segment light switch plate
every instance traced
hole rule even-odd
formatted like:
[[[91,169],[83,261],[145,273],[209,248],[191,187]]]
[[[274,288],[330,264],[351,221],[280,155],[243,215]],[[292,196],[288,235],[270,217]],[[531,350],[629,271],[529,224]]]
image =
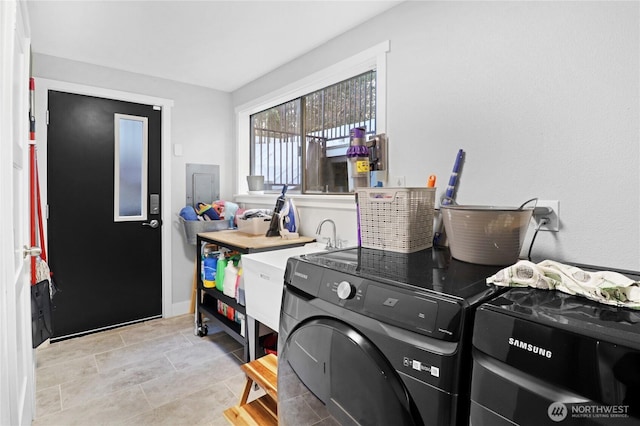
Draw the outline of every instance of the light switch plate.
[[[395,187],[405,187],[406,185],[406,177],[404,176],[396,176],[389,180],[389,185]]]

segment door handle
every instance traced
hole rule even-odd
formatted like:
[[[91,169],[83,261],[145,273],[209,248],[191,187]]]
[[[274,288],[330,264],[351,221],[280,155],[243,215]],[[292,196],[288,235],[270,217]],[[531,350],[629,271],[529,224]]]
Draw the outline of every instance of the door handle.
[[[35,257],[40,255],[42,251],[40,247],[37,246],[29,247],[25,245],[23,247],[23,259],[29,256]]]
[[[158,228],[160,224],[159,220],[154,219],[149,222],[142,223],[143,226],[148,226],[152,228]]]

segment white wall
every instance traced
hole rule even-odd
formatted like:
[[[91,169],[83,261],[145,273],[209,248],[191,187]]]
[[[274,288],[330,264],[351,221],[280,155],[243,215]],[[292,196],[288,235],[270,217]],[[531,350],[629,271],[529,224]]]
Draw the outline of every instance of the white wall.
[[[457,150],[461,147],[467,153],[456,200],[464,204],[518,205],[531,197],[560,201],[560,233],[540,232],[535,243],[533,257],[640,271],[640,218],[639,41],[640,3],[634,2],[411,2],[402,4],[233,93],[233,106],[238,107],[380,42],[390,40],[387,74],[387,132],[390,142],[390,175],[405,175],[407,186],[424,186],[429,173],[438,175],[438,197],[447,182]],[[347,218],[340,214],[339,229],[355,229],[355,213]]]
[[[639,30],[639,4],[630,2],[406,2],[231,94],[199,87],[43,55],[34,54],[34,76],[160,97],[174,100],[171,142],[183,145],[183,157],[172,157],[172,207],[176,214],[185,202],[185,163],[219,164],[221,168],[221,198],[230,198],[235,187],[235,161],[249,161],[235,158],[233,109],[388,39],[392,47],[388,55],[387,130],[390,140],[390,175],[405,175],[407,186],[424,185],[427,175],[437,173],[439,189],[445,186],[458,148],[466,150],[466,161],[460,181],[458,200],[463,203],[515,205],[531,197],[560,200],[561,232],[538,234],[533,256],[640,271],[640,231]],[[188,308],[195,248],[185,244],[179,224],[172,222],[172,298],[174,305]],[[324,210],[297,199],[304,233],[311,236],[321,218],[335,217],[339,235],[344,239],[355,240],[355,209],[347,203],[329,201]],[[274,206],[275,197],[264,202],[264,206]]]
[[[187,163],[208,164],[218,164],[221,168],[221,198],[231,198],[233,183],[231,178],[233,161],[232,116],[231,96],[227,93],[205,88],[58,58],[35,53],[33,61],[33,70],[35,78],[44,78],[151,96],[173,100],[171,131],[172,144],[182,144],[183,156],[172,156],[171,161],[172,184],[171,189],[173,221],[163,225],[172,227],[170,244],[172,248],[172,288],[171,295],[174,314],[187,312],[190,303],[195,247],[185,244],[182,229],[177,221],[177,213],[185,204],[185,168]]]
[[[324,225],[319,235],[315,233],[320,222],[324,219],[329,218],[333,220],[336,225],[336,237],[341,243],[341,247],[355,246],[357,242],[357,228],[351,225],[356,223],[356,216],[355,201],[353,196],[338,195],[324,196],[322,204],[317,201],[317,196],[313,195],[287,194],[287,198],[292,198],[300,219],[298,231],[301,235],[310,236],[317,236],[317,241],[322,241],[322,238],[333,237],[331,224]],[[244,208],[252,208],[273,209],[278,195],[268,194],[257,196],[240,194],[235,196],[235,200]]]

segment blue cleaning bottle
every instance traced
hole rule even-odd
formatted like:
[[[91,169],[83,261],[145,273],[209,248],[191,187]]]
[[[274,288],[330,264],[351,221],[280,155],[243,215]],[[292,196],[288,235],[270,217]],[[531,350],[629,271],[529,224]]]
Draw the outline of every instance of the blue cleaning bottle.
[[[203,264],[203,283],[204,287],[211,288],[215,287],[216,274],[217,266],[218,259],[213,255],[209,255],[204,258]]]

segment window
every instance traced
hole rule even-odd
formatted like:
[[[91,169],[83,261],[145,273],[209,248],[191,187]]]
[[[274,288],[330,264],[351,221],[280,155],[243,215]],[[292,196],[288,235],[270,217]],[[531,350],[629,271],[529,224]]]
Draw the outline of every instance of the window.
[[[287,74],[278,72],[274,73],[274,81],[268,84],[273,84],[277,89],[261,93],[260,89],[252,89],[247,93],[240,93],[239,99],[252,92],[256,92],[253,98],[235,107],[236,123],[236,175],[235,179],[237,195],[247,202],[255,202],[251,194],[245,195],[248,188],[246,176],[255,174],[253,157],[254,151],[251,116],[284,104],[359,75],[375,69],[375,128],[376,134],[386,133],[386,70],[387,54],[390,50],[390,40],[385,40],[340,61],[328,64],[325,68],[320,69],[295,81],[291,81]],[[350,198],[339,196],[344,193],[329,194],[325,192],[319,193],[307,190],[309,196],[299,198],[305,200],[306,205],[316,207],[338,204],[342,206],[343,200]],[[302,179],[305,172],[302,160],[304,154],[305,144],[300,145],[300,161],[298,167],[300,178],[298,189],[302,193]],[[276,85],[279,79],[290,82],[283,85]],[[273,185],[273,192],[278,192],[278,186]],[[328,196],[312,196],[321,193]]]
[[[147,165],[148,121],[146,117],[140,117],[121,114],[116,113],[114,122],[115,126],[115,157],[114,180],[114,218],[115,222],[142,220],[146,219],[147,211]]]
[[[251,115],[250,120],[250,139],[251,174],[265,176],[265,189],[279,191],[286,183],[290,190],[306,193],[349,193],[346,151],[349,145],[351,128],[364,127],[367,135],[375,135],[376,129],[377,73],[374,69]]]

